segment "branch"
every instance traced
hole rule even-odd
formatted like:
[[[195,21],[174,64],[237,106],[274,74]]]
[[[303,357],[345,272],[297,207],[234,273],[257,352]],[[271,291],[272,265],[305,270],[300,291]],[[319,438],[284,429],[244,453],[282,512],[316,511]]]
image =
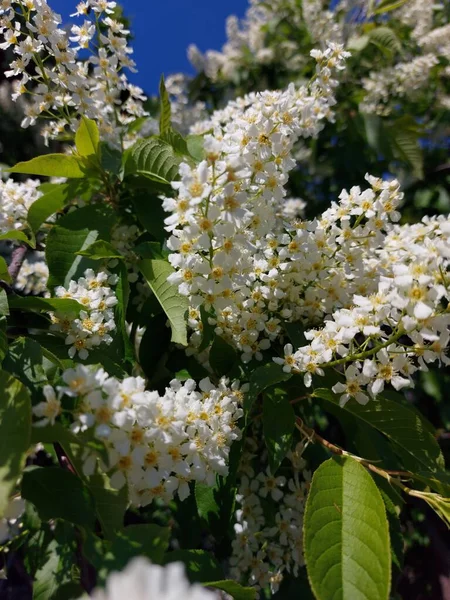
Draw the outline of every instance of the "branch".
[[[28,246],[24,245],[20,245],[13,250],[11,262],[8,268],[8,271],[11,278],[13,285],[17,277],[28,252]]]
[[[406,486],[400,479],[401,477],[411,479],[417,478],[414,473],[406,471],[392,471],[379,468],[369,461],[353,454],[326,440],[313,430],[305,425],[301,419],[297,416],[296,421],[296,427],[309,441],[319,443],[334,454],[349,457],[358,462],[370,471],[386,479],[390,484],[399,487],[401,491],[410,496],[418,498],[426,502],[439,516],[446,524],[450,529],[450,498],[445,497],[433,492],[424,492],[412,489]]]
[[[410,479],[414,479],[414,474],[408,471],[385,470],[378,467],[368,460],[360,457],[349,452],[330,442],[322,437],[312,429],[306,426],[298,416],[296,419],[296,427],[308,440],[319,443],[334,454],[349,457],[355,460],[371,471],[383,477],[390,483],[396,485],[401,488],[403,492],[413,495],[417,495],[410,493],[415,491],[407,487],[398,479],[395,477],[401,477]]]

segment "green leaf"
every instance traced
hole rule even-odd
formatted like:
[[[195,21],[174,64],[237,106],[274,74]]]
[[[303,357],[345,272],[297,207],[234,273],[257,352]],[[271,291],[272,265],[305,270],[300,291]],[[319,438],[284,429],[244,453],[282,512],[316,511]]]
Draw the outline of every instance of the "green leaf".
[[[73,230],[81,230],[86,228],[97,231],[99,239],[110,241],[111,237],[111,230],[117,223],[117,214],[109,205],[97,203],[99,204],[90,204],[67,213],[63,217],[58,220],[58,226]]]
[[[379,489],[381,495],[386,509],[386,514],[389,526],[389,534],[392,562],[400,571],[403,567],[404,542],[400,524],[399,513],[396,507],[389,496],[381,489]]]
[[[85,249],[77,252],[77,255],[87,257],[93,260],[110,259],[123,259],[123,257],[110,243],[103,240],[97,240],[92,244]]]
[[[54,595],[58,589],[59,583],[56,579],[56,575],[60,562],[60,558],[57,552],[58,544],[54,539],[45,550],[47,558],[46,562],[42,566],[37,572],[35,576],[35,580],[33,584],[33,600],[50,600]]]
[[[252,407],[253,403],[259,394],[269,387],[278,383],[289,380],[291,378],[291,374],[283,371],[281,366],[273,362],[272,362],[257,368],[253,371],[250,377],[250,388],[246,395],[244,402],[244,409],[247,415]]]
[[[305,558],[310,582],[317,600],[388,600],[390,587],[391,567],[388,524],[382,498],[372,478],[360,464],[349,458],[335,457],[323,463],[314,474],[305,509],[304,524],[304,540]]]
[[[120,151],[114,148],[112,148],[106,143],[100,143],[99,153],[101,156],[101,165],[102,169],[117,176],[121,181],[123,178],[123,174],[122,155]]]
[[[162,140],[168,143],[173,149],[176,154],[182,157],[189,157],[189,152],[188,147],[185,139],[180,133],[175,130],[171,128],[165,134],[160,136]]]
[[[215,334],[214,330],[214,326],[209,324],[208,318],[212,316],[209,312],[206,311],[203,305],[201,305],[200,310],[202,326],[202,340],[200,345],[198,348],[198,352],[202,352],[204,350],[210,345],[214,338]]]
[[[378,154],[383,154],[382,149],[383,134],[381,118],[377,115],[364,113],[362,116],[367,140],[367,142],[371,148],[375,150]]]
[[[233,347],[220,336],[216,336],[210,350],[209,357],[209,363],[216,374],[220,377],[228,374],[236,363],[238,359],[237,353]]]
[[[212,554],[203,550],[176,550],[165,554],[163,564],[168,564],[172,562],[181,562],[185,565],[188,578],[192,583],[197,582],[204,583],[210,581],[219,581],[223,580],[223,574],[222,570],[215,559]]]
[[[19,337],[9,347],[8,352],[3,361],[3,368],[13,375],[27,387],[32,396],[33,400],[40,401],[42,398],[42,386],[48,382],[43,364],[44,358],[40,345],[35,341],[30,338]]]
[[[0,256],[0,280],[10,283],[11,282],[11,278],[9,273],[7,264],[4,258]]]
[[[6,318],[4,321],[0,320],[0,363],[2,362],[6,355],[8,351],[8,341],[5,330],[6,326],[5,325]]]
[[[414,478],[420,481],[443,496],[450,498],[450,475],[448,472],[440,471],[435,472],[423,471],[418,471],[414,473]]]
[[[186,139],[187,148],[190,155],[196,162],[201,162],[205,158],[204,145],[204,135],[188,135]]]
[[[293,407],[289,402],[288,394],[280,389],[276,388],[272,391],[263,394],[263,428],[265,444],[268,450],[268,456],[271,473],[275,474],[291,446],[293,432],[295,427],[295,415]]]
[[[95,473],[87,477],[83,472],[83,466],[86,448],[91,448],[103,461],[108,466],[109,458],[105,447],[102,443],[100,449],[94,446],[100,442],[94,439],[88,439],[81,434],[74,435],[60,424],[53,425],[55,426],[42,428],[43,433],[36,431],[34,438],[49,443],[59,442],[78,475],[90,492],[94,504],[95,512],[102,529],[103,535],[110,540],[114,537],[117,531],[123,528],[124,516],[129,503],[128,488],[125,484],[120,490],[112,488],[110,484],[110,479],[108,475],[101,471],[97,465]]]
[[[380,15],[397,9],[404,5],[409,0],[382,0],[377,6],[375,10],[371,13],[374,15]]]
[[[252,587],[244,587],[238,583],[232,580],[221,580],[223,581],[207,582],[203,584],[206,587],[212,588],[219,589],[225,592],[231,596],[235,600],[255,600],[257,597],[257,590]]]
[[[80,156],[87,157],[98,154],[100,138],[99,131],[96,122],[83,116],[82,115],[75,137],[75,142],[77,150]]]
[[[166,232],[164,228],[164,220],[167,216],[167,214],[163,209],[161,199],[154,195],[150,194],[145,190],[138,190],[132,195],[131,200],[137,217],[144,229],[152,235],[157,240],[161,242],[166,238]]]
[[[137,254],[142,258],[158,259],[165,260],[168,258],[168,252],[162,248],[160,242],[143,242],[134,247],[133,251]]]
[[[20,162],[8,170],[13,173],[19,173],[53,177],[80,178],[85,177],[82,167],[82,163],[80,159],[74,155],[58,154],[46,154],[32,159],[25,162]]]
[[[134,364],[135,360],[135,351],[128,334],[126,320],[126,316],[130,292],[130,288],[128,278],[128,271],[124,262],[120,261],[119,266],[113,270],[119,275],[119,280],[115,289],[115,293],[118,300],[115,309],[115,319],[122,339],[123,347],[123,355],[126,361],[128,361]]]
[[[400,53],[402,49],[401,43],[399,39],[393,30],[386,26],[380,26],[371,30],[369,35],[370,41],[381,47],[383,49],[387,50],[391,53]]]
[[[195,482],[195,495],[198,513],[200,517],[205,519],[208,523],[211,515],[218,516],[220,509],[215,498],[215,491],[217,490],[217,486],[212,486]]]
[[[87,248],[100,237],[104,241],[109,242],[111,235],[111,230],[116,221],[116,216],[111,207],[100,204],[95,204],[80,208],[63,216],[51,230],[47,238],[46,249],[46,258],[50,273],[48,286],[51,288],[58,285],[68,286],[71,279],[76,279],[83,275],[87,268],[97,269],[97,266],[93,260],[75,254]]]
[[[156,137],[152,137],[138,141],[131,149],[129,157],[126,164],[126,173],[129,174],[137,173],[161,183],[168,184],[177,178],[178,172],[178,166],[181,161],[181,157],[177,156],[170,144]]]
[[[88,478],[88,486],[94,500],[96,513],[104,535],[107,539],[112,539],[117,531],[123,528],[124,515],[129,503],[127,486],[123,486],[120,490],[115,489],[110,486],[108,475],[99,472]]]
[[[0,235],[0,240],[16,240],[24,242],[34,248],[35,246],[34,240],[30,240],[24,232],[19,230],[12,230]]]
[[[304,335],[304,327],[300,323],[296,323],[284,322],[283,326],[294,348],[294,349],[302,347],[308,343]]]
[[[27,220],[33,232],[36,233],[47,218],[63,209],[68,198],[68,193],[70,188],[67,184],[63,184],[46,193],[33,203],[29,208]]]
[[[179,294],[177,286],[169,283],[167,280],[168,276],[175,271],[167,261],[160,260],[144,259],[138,263],[140,269],[145,279],[155,295],[168,318],[172,329],[172,341],[187,346],[187,327],[185,318],[185,314],[188,308],[188,302],[187,298]]]
[[[341,410],[349,413],[365,424],[382,433],[389,439],[395,452],[403,461],[405,468],[414,471],[418,468],[434,471],[442,469],[444,461],[438,444],[433,435],[431,426],[418,413],[399,403],[379,396],[376,400],[371,400],[364,406],[354,401],[349,401]],[[321,405],[327,410],[327,402],[335,406],[339,404],[339,399],[331,390],[323,389],[315,389],[313,396],[326,401]]]
[[[186,141],[180,133],[173,129],[171,122],[171,108],[169,95],[165,86],[164,76],[162,74],[160,81],[159,89],[160,97],[160,108],[159,131],[160,138],[171,146],[176,153],[186,157],[189,153]]]
[[[450,530],[450,498],[445,498],[437,494],[433,493],[419,492],[415,492],[415,496],[420,498],[426,502],[438,515],[445,523]]]
[[[17,309],[30,311],[31,310],[51,312],[56,311],[66,313],[73,313],[78,315],[83,306],[75,300],[64,298],[46,298],[27,296],[29,297],[22,297],[13,295],[9,295],[9,304],[11,309]]]
[[[159,87],[160,101],[160,109],[159,132],[162,137],[172,129],[171,124],[171,108],[169,96],[165,86],[164,75],[161,75]]]
[[[59,586],[56,576],[60,562],[60,557],[57,551],[60,547],[54,539],[45,550],[47,559],[43,566],[36,572],[35,579],[33,586],[33,600],[49,600],[53,598]]]
[[[10,314],[8,301],[8,297],[4,289],[0,289],[0,317],[8,316]]]
[[[170,535],[170,528],[151,524],[141,524],[137,525],[131,525],[118,532],[112,544],[111,551],[115,558],[114,569],[123,569],[133,556],[145,556],[155,563],[159,564],[163,561],[164,554],[168,546]]]
[[[84,484],[81,479],[69,471],[56,467],[48,467],[44,468],[36,467],[24,472],[21,492],[23,498],[33,503],[37,509],[40,519],[45,520],[60,518],[83,527],[93,528],[95,523],[95,513],[93,501],[88,489]]]
[[[67,600],[79,597],[84,593],[77,578],[76,562],[77,543],[74,528],[66,523],[57,523],[51,538],[47,528],[45,538],[30,548],[27,547],[28,554],[34,554],[38,561],[38,568],[34,574],[33,591],[33,600]]]
[[[4,371],[0,371],[0,497],[0,517],[2,516],[8,504],[10,494],[14,489],[23,469],[25,462],[26,453],[30,445],[31,431],[31,402],[29,393],[22,383]]]
[[[418,179],[423,179],[424,175],[423,170],[423,153],[419,144],[419,140],[422,134],[420,127],[412,115],[406,115],[396,120],[393,124],[385,127],[385,130],[389,137],[388,139],[394,156],[412,166],[413,173]]]
[[[52,287],[63,285],[67,287],[71,279],[75,278],[76,274],[79,270],[82,257],[75,254],[90,246],[97,238],[97,232],[87,229],[71,230],[56,226],[51,229],[47,238],[46,251],[46,259],[50,274],[48,286]]]

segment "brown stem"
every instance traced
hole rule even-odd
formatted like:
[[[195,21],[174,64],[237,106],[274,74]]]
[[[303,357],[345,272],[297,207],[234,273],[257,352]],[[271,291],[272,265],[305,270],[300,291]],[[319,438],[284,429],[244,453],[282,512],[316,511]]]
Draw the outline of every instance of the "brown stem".
[[[293,405],[298,403],[310,397],[310,395],[304,395],[289,401],[290,404]]]
[[[11,279],[13,285],[18,275],[28,252],[28,246],[24,245],[20,245],[13,250],[12,257],[8,270]]]
[[[335,455],[347,456],[361,463],[364,467],[386,479],[389,483],[393,484],[401,488],[404,492],[409,494],[415,491],[410,489],[402,483],[398,477],[413,479],[414,477],[413,473],[406,471],[392,471],[379,468],[369,461],[353,454],[339,447],[325,439],[312,429],[306,426],[298,416],[296,419],[296,426],[300,432],[313,442],[317,442],[326,448]]]

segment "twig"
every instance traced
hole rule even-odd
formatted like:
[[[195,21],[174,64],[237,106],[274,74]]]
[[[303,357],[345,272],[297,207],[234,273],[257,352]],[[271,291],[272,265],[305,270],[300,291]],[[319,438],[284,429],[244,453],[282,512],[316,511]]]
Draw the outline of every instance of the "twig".
[[[28,252],[28,246],[24,245],[20,245],[13,250],[11,262],[8,268],[8,271],[11,278],[13,285],[18,275]]]
[[[296,419],[296,427],[310,441],[319,443],[335,455],[339,455],[349,457],[355,460],[371,471],[385,478],[389,483],[394,484],[402,489],[406,493],[413,495],[414,490],[411,490],[395,477],[401,477],[410,479],[414,479],[414,474],[407,471],[384,470],[378,467],[366,459],[362,458],[347,451],[332,443],[325,439],[312,429],[306,426],[298,416]]]
[[[310,395],[303,395],[305,396],[301,396],[289,401],[290,404],[293,405],[298,403],[310,397]]]

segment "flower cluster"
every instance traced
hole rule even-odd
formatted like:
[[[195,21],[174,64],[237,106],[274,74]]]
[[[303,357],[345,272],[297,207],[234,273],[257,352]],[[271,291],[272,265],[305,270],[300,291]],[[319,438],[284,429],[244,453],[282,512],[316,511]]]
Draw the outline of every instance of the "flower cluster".
[[[311,385],[312,374],[323,375],[325,368],[337,368],[344,371],[345,383],[337,383],[332,390],[339,394],[342,406],[352,397],[362,404],[383,391],[385,385],[391,384],[397,390],[413,384],[412,375],[417,369],[428,370],[427,365],[436,361],[445,365],[450,364],[448,355],[450,316],[448,309],[450,298],[449,278],[450,252],[450,217],[425,218],[417,225],[393,226],[378,248],[373,248],[363,260],[362,266],[367,288],[363,294],[354,294],[348,307],[338,309],[326,320],[323,328],[306,332],[305,336],[311,343],[294,351],[290,344],[285,346],[285,357],[273,360],[282,364],[285,370],[305,373],[305,385]]]
[[[417,40],[430,31],[433,26],[433,13],[440,7],[439,3],[434,2],[434,0],[410,0],[404,3],[400,8],[395,11],[395,16],[401,20],[406,25],[412,28],[411,37]]]
[[[434,52],[436,55],[444,57],[448,60],[450,60],[450,23],[441,27],[435,28],[418,40],[419,45],[429,52]]]
[[[56,137],[65,131],[66,125],[75,132],[78,113],[97,120],[104,139],[115,145],[120,141],[127,141],[127,125],[137,118],[146,115],[142,103],[145,98],[141,89],[129,84],[123,69],[134,69],[134,63],[130,57],[132,50],[127,44],[128,31],[121,22],[113,18],[116,3],[104,0],[87,0],[80,3],[74,16],[85,18],[81,25],[73,25],[69,31],[61,26],[61,17],[49,7],[46,0],[30,0],[26,2],[14,1],[3,3],[1,11],[0,33],[5,37],[0,49],[12,48],[15,57],[6,76],[17,78],[14,99],[26,93],[32,100],[25,108],[26,115],[22,123],[24,127],[34,124],[40,115],[52,118],[43,131],[46,139]],[[87,60],[82,60],[78,54],[87,50],[92,53]],[[122,102],[123,94],[127,99]]]
[[[295,449],[287,454],[290,465],[288,478],[283,475],[272,475],[268,466],[264,471],[264,465],[267,461],[266,451],[261,452],[257,440],[248,436],[240,468],[240,483],[236,499],[238,507],[234,528],[236,536],[232,543],[231,572],[233,578],[262,590],[270,585],[272,594],[276,592],[286,572],[298,577],[300,567],[304,564],[303,555],[303,512],[308,486],[311,476],[309,471],[305,470],[306,463],[302,456],[303,446],[300,442]]]
[[[190,78],[184,74],[179,73],[168,76],[165,82],[166,89],[170,97],[171,105],[171,117],[173,126],[182,133],[188,133],[195,124],[206,119],[208,115],[205,103],[198,101],[192,104],[189,100],[188,89]]]
[[[133,600],[174,600],[182,598],[186,600],[213,600],[217,596],[198,584],[191,585],[185,575],[183,563],[172,563],[164,567],[151,564],[147,559],[140,557],[132,560],[122,572],[113,572],[108,576],[105,589],[96,589],[91,596],[93,600],[122,600],[126,598]],[[83,600],[84,596],[78,600]]]
[[[328,10],[322,0],[305,0],[300,11],[298,0],[273,0],[269,3],[262,0],[251,0],[249,8],[244,19],[240,21],[236,16],[229,16],[226,25],[227,41],[220,52],[212,50],[202,54],[194,44],[188,48],[188,55],[191,62],[198,71],[202,71],[213,81],[220,79],[234,82],[240,69],[250,70],[256,65],[281,64],[291,72],[299,71],[306,62],[295,36],[283,36],[281,40],[273,34],[287,22],[296,30],[297,39],[301,39],[300,28],[305,26],[313,43],[321,43],[325,38],[328,42],[343,43],[344,22],[341,18],[341,10],[347,11],[347,3],[340,1],[333,11]],[[348,21],[345,28],[349,28]]]
[[[227,460],[231,443],[241,436],[236,423],[243,413],[240,407],[243,392],[236,381],[231,386],[223,378],[216,388],[208,379],[202,379],[198,385],[192,380],[184,382],[173,380],[163,394],[145,390],[145,381],[139,377],[128,377],[121,381],[108,375],[101,369],[78,366],[74,369],[66,370],[63,374],[64,385],[58,387],[57,392],[46,390],[46,400],[53,405],[46,412],[44,402],[39,406],[40,416],[57,415],[57,404],[63,396],[77,399],[72,430],[76,433],[89,431],[107,447],[110,465],[99,464],[108,472],[112,471],[111,486],[120,488],[127,483],[131,502],[137,506],[147,505],[156,497],[168,502],[177,494],[182,501],[190,494],[189,483],[195,481],[214,485],[216,474],[227,475]],[[84,464],[85,474],[92,474],[97,463],[97,456],[87,451]]]
[[[40,184],[39,180],[28,179],[22,183],[17,183],[10,179],[4,181],[0,179],[0,235],[12,230],[18,230],[23,228],[27,219],[28,211],[31,205],[42,195],[38,188]]]
[[[366,93],[364,100],[360,105],[360,111],[367,113],[375,113],[382,116],[389,115],[393,108],[390,102],[392,97],[400,98],[405,97],[411,99],[428,84],[431,70],[439,62],[437,56],[433,53],[429,53],[405,62],[399,63],[392,67],[387,67],[378,71],[372,71],[369,76],[362,80],[363,87]]]
[[[190,342],[195,347],[201,343],[200,305],[204,305],[218,334],[230,340],[242,353],[245,361],[262,358],[261,351],[267,349],[278,334],[280,319],[268,316],[279,309],[279,299],[284,295],[277,274],[282,271],[276,249],[281,241],[274,233],[286,192],[285,187],[289,171],[296,165],[291,155],[294,142],[301,136],[306,137],[317,135],[325,118],[332,118],[333,92],[336,82],[332,77],[332,69],[341,69],[346,54],[338,45],[331,45],[327,50],[313,52],[317,62],[317,77],[308,89],[291,86],[285,91],[254,94],[231,103],[223,110],[213,114],[210,125],[215,135],[206,135],[204,145],[207,158],[194,168],[184,162],[180,166],[181,181],[171,184],[178,192],[177,198],[165,198],[163,207],[172,213],[165,221],[167,230],[172,233],[167,245],[173,252],[168,258],[176,270],[168,279],[179,286],[179,291],[190,298],[189,324],[195,330]]]
[[[60,286],[55,289],[56,297],[76,300],[83,307],[78,316],[64,312],[55,312],[52,317],[53,324],[51,330],[65,334],[65,342],[69,347],[69,355],[72,359],[76,354],[83,360],[87,358],[90,350],[103,344],[110,344],[112,340],[111,333],[116,327],[114,319],[114,308],[118,301],[116,296],[111,287],[117,284],[118,277],[103,270],[96,274],[92,269],[87,269],[82,277],[75,281],[70,281],[68,288]]]
[[[320,45],[325,41],[347,45],[358,52],[366,47],[370,38],[367,34],[377,20],[372,7],[363,2],[316,0],[276,0],[269,3],[262,0],[252,0],[244,19],[240,20],[233,16],[227,20],[227,41],[220,52],[212,50],[203,54],[194,46],[189,47],[188,55],[194,67],[214,82],[219,81],[228,82],[230,90],[235,86],[240,89],[257,79],[257,73],[264,79],[267,68],[277,71],[278,80],[298,81],[299,73],[306,72],[311,66],[307,52],[311,45]],[[356,60],[354,77],[363,83],[361,92],[365,97],[358,108],[363,112],[386,116],[397,109],[399,101],[416,101],[433,91],[438,99],[436,106],[449,107],[450,101],[443,76],[450,55],[449,26],[446,21],[444,3],[431,0],[409,0],[398,8],[382,15],[379,28],[381,36],[388,20],[392,31],[402,29],[402,52],[393,51],[387,67],[382,63],[379,69],[373,61],[368,70],[363,60]],[[192,128],[192,132],[203,132],[198,124]],[[193,108],[186,104],[187,114]]]
[[[284,197],[288,170],[293,166],[292,145],[300,134],[311,135],[310,122],[298,118],[295,94],[304,98],[304,92],[290,88],[288,92],[256,95],[234,103],[212,117],[214,135],[205,137],[206,159],[195,169],[183,163],[180,168],[181,181],[173,184],[178,193],[178,199],[165,199],[164,206],[173,213],[165,222],[172,234],[168,244],[173,253],[169,259],[177,271],[169,277],[190,300],[189,325],[194,331],[190,342],[197,349],[202,339],[201,305],[208,313],[208,320],[216,332],[240,351],[243,362],[263,358],[263,353],[283,336],[283,321],[300,322],[305,327],[325,322],[324,328],[306,332],[311,344],[295,351],[290,344],[285,345],[285,357],[273,359],[286,370],[304,373],[305,385],[311,385],[313,375],[323,375],[325,366],[344,369],[347,383],[334,386],[344,403],[351,397],[363,402],[378,394],[387,382],[398,389],[411,384],[414,371],[435,360],[446,361],[449,322],[447,285],[449,221],[443,218],[426,221],[418,229],[426,228],[426,236],[413,244],[414,228],[393,226],[401,217],[397,209],[403,198],[397,180],[385,181],[368,175],[369,189],[352,188],[341,193],[340,200],[313,221],[286,221],[279,217],[279,206]],[[399,241],[406,241],[405,252],[398,251]],[[317,98],[313,94],[309,98],[315,112]],[[313,54],[321,61],[325,55],[318,51]],[[334,60],[328,49],[328,64]],[[207,355],[198,357],[206,363]]]
[[[289,221],[293,219],[296,220],[302,218],[304,215],[304,211],[306,207],[306,202],[300,198],[286,198],[281,207],[281,213],[283,218]]]
[[[351,30],[351,22],[347,15],[349,4],[348,0],[342,0],[336,4],[332,11],[327,6],[328,3],[323,0],[302,0],[302,10],[304,21],[310,36],[313,43],[319,43],[325,39],[333,42],[340,43],[344,43],[344,27],[348,36]],[[342,8],[345,12],[346,16],[346,21],[340,17]]]
[[[25,258],[15,282],[15,289],[27,295],[42,295],[47,297],[50,295],[47,288],[47,283],[49,275],[49,271],[43,252],[36,252],[32,258]]]

